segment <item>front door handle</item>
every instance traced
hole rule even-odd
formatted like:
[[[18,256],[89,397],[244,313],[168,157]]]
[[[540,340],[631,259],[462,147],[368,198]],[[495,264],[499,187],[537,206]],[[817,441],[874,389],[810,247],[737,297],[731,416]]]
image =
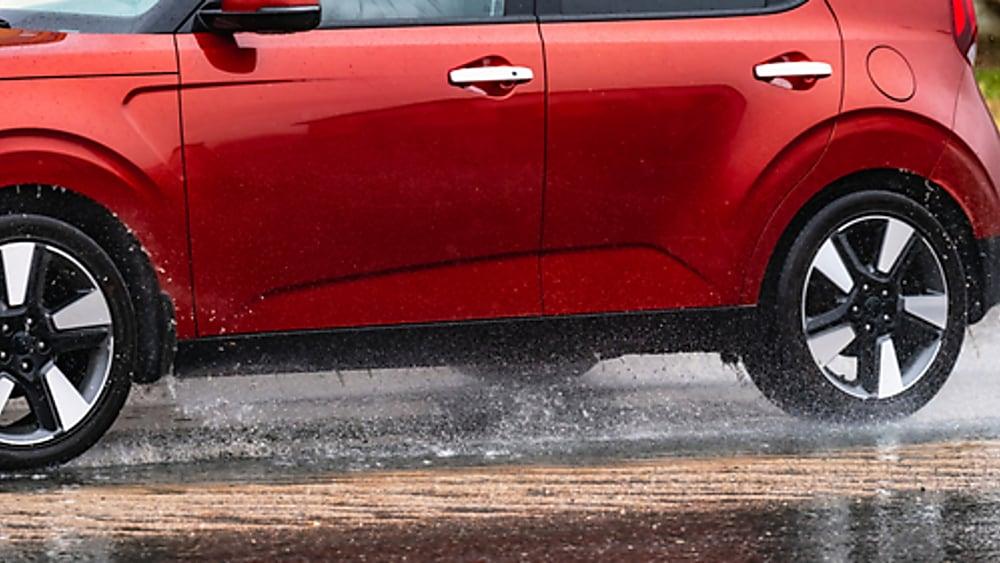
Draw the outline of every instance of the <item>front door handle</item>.
[[[782,78],[812,78],[817,79],[830,77],[833,73],[833,69],[830,63],[810,61],[786,61],[782,62],[777,62],[761,64],[757,65],[754,69],[755,77],[760,80],[770,80]]]
[[[532,81],[535,77],[532,69],[526,67],[510,66],[482,66],[484,67],[462,68],[452,70],[449,74],[449,79],[452,84],[462,86],[491,83],[499,83],[520,84]]]

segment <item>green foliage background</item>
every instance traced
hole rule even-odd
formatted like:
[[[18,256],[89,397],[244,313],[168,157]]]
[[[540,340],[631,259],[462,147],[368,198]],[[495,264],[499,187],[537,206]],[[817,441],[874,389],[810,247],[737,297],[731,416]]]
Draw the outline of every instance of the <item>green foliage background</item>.
[[[980,26],[979,53],[977,68],[977,79],[995,117],[1000,121],[1000,0],[976,0]]]

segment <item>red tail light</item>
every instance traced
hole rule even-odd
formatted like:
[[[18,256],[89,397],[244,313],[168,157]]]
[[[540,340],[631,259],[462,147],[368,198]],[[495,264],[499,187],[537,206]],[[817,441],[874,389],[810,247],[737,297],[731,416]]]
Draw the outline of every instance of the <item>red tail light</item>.
[[[976,50],[976,43],[978,32],[978,27],[974,0],[952,0],[953,18],[953,30],[956,42],[961,52],[967,56],[972,64],[975,62]]]

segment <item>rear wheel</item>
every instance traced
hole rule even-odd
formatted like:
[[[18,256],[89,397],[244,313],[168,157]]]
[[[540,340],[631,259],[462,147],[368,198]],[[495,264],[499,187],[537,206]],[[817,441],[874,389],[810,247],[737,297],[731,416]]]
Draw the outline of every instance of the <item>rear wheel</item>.
[[[41,216],[21,215],[0,218],[0,363],[0,469],[40,467],[69,461],[93,445],[113,423],[127,398],[135,361],[135,325],[130,299],[124,281],[108,255],[94,241],[70,225]]]
[[[867,191],[846,196],[827,206],[808,223],[792,245],[762,304],[760,333],[767,336],[745,358],[752,379],[769,399],[792,414],[834,419],[893,418],[911,414],[932,400],[951,374],[962,345],[966,323],[966,293],[963,269],[956,246],[940,223],[927,210],[906,197],[889,192]]]

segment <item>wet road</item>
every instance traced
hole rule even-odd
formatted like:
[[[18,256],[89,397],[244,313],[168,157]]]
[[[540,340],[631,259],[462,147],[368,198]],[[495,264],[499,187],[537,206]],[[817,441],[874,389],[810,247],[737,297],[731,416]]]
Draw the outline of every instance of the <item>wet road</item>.
[[[448,368],[168,381],[134,394],[128,412],[101,445],[66,469],[0,478],[0,560],[272,559],[299,560],[339,557],[374,559],[673,559],[988,560],[1000,558],[1000,322],[974,328],[956,375],[932,405],[908,421],[884,425],[807,423],[786,417],[763,400],[753,386],[711,356],[635,357],[606,361],[580,379],[498,384],[479,381]]]

